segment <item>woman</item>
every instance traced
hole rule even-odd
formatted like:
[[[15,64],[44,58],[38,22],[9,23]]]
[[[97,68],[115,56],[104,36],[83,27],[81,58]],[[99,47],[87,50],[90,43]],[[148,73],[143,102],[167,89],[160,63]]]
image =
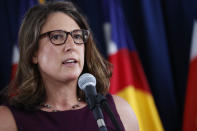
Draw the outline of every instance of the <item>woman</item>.
[[[109,82],[111,75],[111,66],[100,54],[96,48],[90,29],[86,21],[71,2],[56,2],[36,6],[28,11],[22,23],[19,33],[19,40],[20,58],[15,80],[10,87],[8,103],[0,107],[0,130],[12,131],[17,130],[32,130],[36,131],[43,130],[92,130],[98,130],[98,128],[92,114],[84,100],[85,97],[83,92],[77,87],[77,82],[80,75],[87,72],[92,74],[96,77],[97,83],[97,92],[107,96],[107,99],[123,131],[124,130],[138,130],[138,124],[135,115],[129,105],[122,99],[117,96],[112,96],[108,94]],[[103,113],[107,128],[109,131],[115,129],[108,116],[104,111]]]

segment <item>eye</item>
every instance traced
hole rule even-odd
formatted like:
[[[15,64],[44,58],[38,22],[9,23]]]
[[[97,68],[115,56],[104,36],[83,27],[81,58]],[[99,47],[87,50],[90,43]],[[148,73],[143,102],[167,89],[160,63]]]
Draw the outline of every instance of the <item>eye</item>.
[[[53,36],[52,34],[50,38],[53,40],[60,40],[64,39],[64,35],[60,34],[53,34]]]
[[[81,34],[74,34],[73,37],[73,39],[83,39],[83,38]]]
[[[51,40],[55,42],[56,41],[60,41],[61,42],[62,40],[63,42],[66,36],[65,32],[61,31],[53,31],[52,33],[51,31],[50,38]]]

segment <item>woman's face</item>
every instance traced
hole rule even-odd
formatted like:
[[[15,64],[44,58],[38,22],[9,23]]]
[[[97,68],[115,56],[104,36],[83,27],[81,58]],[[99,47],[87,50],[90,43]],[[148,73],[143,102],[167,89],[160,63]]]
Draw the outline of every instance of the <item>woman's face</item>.
[[[56,45],[52,44],[48,36],[44,37],[39,40],[39,48],[34,57],[33,58],[33,62],[38,65],[41,75],[44,81],[51,81],[68,82],[73,80],[77,80],[83,69],[84,63],[84,56],[85,48],[84,44],[75,44],[71,36],[72,35],[68,35],[67,39],[64,44],[60,45]],[[47,19],[44,25],[41,30],[41,34],[51,31],[56,30],[62,30],[68,32],[75,30],[80,28],[77,24],[72,18],[65,14],[61,12],[55,12],[57,13],[52,13]]]

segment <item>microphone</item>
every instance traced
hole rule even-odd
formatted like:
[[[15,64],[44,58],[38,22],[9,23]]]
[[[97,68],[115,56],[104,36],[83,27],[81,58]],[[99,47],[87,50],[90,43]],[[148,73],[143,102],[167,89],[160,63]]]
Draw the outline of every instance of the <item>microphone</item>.
[[[103,114],[101,110],[100,106],[97,102],[96,96],[97,98],[96,83],[96,79],[93,75],[88,73],[85,73],[79,77],[78,81],[78,85],[80,89],[84,91],[86,97],[86,101],[90,109],[93,113],[95,119],[99,128],[99,131],[107,131],[107,130],[104,120]]]

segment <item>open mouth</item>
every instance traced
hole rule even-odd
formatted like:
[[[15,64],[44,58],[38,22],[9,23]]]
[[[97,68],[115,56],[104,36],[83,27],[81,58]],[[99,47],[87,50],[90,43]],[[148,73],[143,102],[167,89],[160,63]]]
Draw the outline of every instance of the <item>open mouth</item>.
[[[64,61],[63,60],[62,64],[68,64],[73,63],[77,63],[77,60],[73,59],[68,59]]]

